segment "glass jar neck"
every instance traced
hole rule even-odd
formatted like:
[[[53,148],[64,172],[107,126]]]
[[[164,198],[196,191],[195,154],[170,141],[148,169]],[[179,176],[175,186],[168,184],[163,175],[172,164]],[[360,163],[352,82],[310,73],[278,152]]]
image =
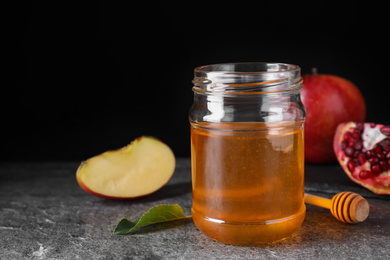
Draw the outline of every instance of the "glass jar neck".
[[[195,92],[214,93],[220,93],[236,95],[245,94],[261,94],[293,91],[301,88],[302,79],[299,66],[281,63],[227,63],[223,64],[217,64],[198,67],[194,71],[193,89]]]
[[[194,88],[194,103],[190,110],[190,117],[191,123],[195,124],[203,122],[210,122],[214,123],[225,122],[265,122],[269,123],[280,122],[303,122],[305,118],[305,110],[300,98],[300,90],[302,87],[302,80],[299,66],[279,63],[229,63],[204,66],[195,69]]]

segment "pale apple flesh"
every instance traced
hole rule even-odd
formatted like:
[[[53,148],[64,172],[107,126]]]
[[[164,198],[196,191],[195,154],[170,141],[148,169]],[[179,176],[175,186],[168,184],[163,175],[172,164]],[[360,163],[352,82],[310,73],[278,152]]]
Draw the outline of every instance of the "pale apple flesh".
[[[76,178],[81,188],[91,194],[102,197],[123,199],[141,197],[153,193],[165,185],[170,179],[174,172],[176,163],[174,154],[168,146],[159,140],[153,137],[143,136],[135,140],[130,144],[118,150],[108,151],[82,162],[77,171]]]

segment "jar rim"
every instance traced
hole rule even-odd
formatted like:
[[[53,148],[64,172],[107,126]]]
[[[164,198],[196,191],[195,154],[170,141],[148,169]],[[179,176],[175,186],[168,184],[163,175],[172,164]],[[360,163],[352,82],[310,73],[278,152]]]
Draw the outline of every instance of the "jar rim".
[[[239,62],[235,63],[223,63],[200,66],[194,69],[194,79],[192,82],[194,86],[193,90],[198,92],[209,93],[252,94],[275,93],[301,89],[302,80],[300,67],[296,65],[286,63],[266,62]]]
[[[262,73],[274,73],[290,71],[300,71],[300,67],[296,65],[287,63],[269,62],[234,62],[230,63],[219,63],[199,66],[194,69],[194,72],[213,73],[223,73],[246,74],[251,73],[255,74]],[[243,71],[231,70],[240,66],[248,66],[248,65],[261,67],[259,66],[269,67],[271,70],[248,71]],[[217,70],[212,70],[212,68],[227,68],[229,69]],[[275,70],[275,68],[284,66],[286,69],[281,69]]]

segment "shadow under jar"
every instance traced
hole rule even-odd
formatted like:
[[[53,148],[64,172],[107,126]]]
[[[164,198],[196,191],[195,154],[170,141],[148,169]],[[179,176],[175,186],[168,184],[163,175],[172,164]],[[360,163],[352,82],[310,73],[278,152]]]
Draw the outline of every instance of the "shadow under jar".
[[[295,65],[276,63],[226,63],[198,67],[194,71],[194,102],[190,110],[192,173],[192,190],[193,194],[192,217],[197,228],[212,239],[226,244],[245,245],[268,244],[282,240],[288,237],[300,227],[305,217],[304,190],[304,157],[303,126],[305,118],[305,110],[300,98],[300,93],[302,80],[299,67]]]

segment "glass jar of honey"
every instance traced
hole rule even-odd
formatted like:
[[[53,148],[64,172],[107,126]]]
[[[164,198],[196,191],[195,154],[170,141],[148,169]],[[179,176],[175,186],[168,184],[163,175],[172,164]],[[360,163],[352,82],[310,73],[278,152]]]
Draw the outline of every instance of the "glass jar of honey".
[[[305,217],[304,190],[304,151],[303,128],[305,117],[305,110],[300,98],[300,93],[302,80],[299,66],[279,63],[225,63],[198,67],[194,71],[195,77],[193,81],[194,102],[190,110],[192,175],[192,190],[193,194],[192,215],[194,222],[198,229],[212,239],[223,243],[241,245],[269,244],[282,240],[288,237],[300,227]]]

